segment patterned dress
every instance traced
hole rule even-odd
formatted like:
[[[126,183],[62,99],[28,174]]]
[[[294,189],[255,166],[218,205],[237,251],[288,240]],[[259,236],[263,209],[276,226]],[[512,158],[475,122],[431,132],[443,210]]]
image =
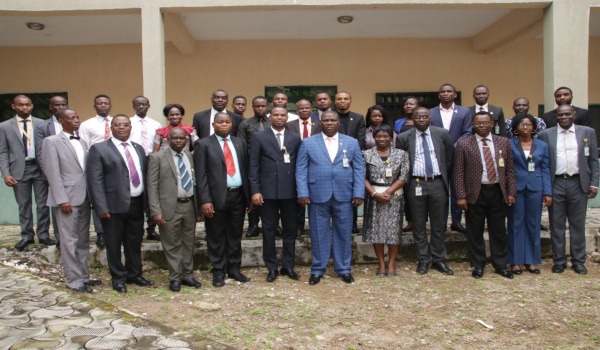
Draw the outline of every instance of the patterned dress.
[[[365,194],[363,240],[363,242],[378,244],[387,244],[398,245],[400,242],[403,224],[403,210],[404,202],[403,195],[397,192],[392,195],[390,202],[386,204],[381,204],[368,193]],[[366,178],[372,185],[388,187],[397,180],[407,181],[410,166],[409,161],[409,157],[408,152],[391,147],[389,159],[392,170],[392,177],[386,177],[385,174],[387,165],[379,155],[376,147],[363,152]]]

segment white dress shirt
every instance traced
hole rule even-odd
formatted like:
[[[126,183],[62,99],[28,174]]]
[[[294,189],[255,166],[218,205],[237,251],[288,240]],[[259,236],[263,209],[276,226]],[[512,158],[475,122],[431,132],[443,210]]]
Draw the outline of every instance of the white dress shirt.
[[[489,112],[488,103],[485,103],[487,104],[481,106],[476,104],[475,106],[476,108],[475,107],[475,112],[477,113],[482,111]],[[482,109],[484,110],[481,110]]]
[[[177,194],[177,198],[181,199],[186,198],[193,196],[194,192],[194,188],[193,187],[188,191],[185,190],[182,185],[181,178],[179,170],[179,160],[180,158],[176,155],[179,153],[175,152],[169,145],[169,149],[173,157],[174,162],[177,169],[177,188],[178,186]],[[187,172],[192,180],[191,180],[193,184],[193,175],[191,171],[192,168],[188,158],[183,149],[181,153],[183,155],[181,159],[182,159],[186,168]]]
[[[26,160],[35,159],[35,148],[34,139],[33,120],[31,116],[24,119],[16,115],[17,123],[19,127],[21,138],[23,137],[24,133],[24,125],[23,121],[27,119],[27,151]]]
[[[339,144],[338,145],[339,139],[339,133],[336,133],[332,138],[333,141],[330,144],[329,137],[324,134],[326,133],[322,133],[326,147],[328,151],[330,158],[332,162],[333,163],[338,152]]]
[[[559,175],[568,174],[568,175],[579,174],[578,159],[578,152],[577,141],[575,131],[575,126],[574,124],[568,129],[564,129],[559,125],[557,125],[556,166],[556,171],[555,175]],[[569,169],[569,161],[572,161],[571,164],[572,169]]]
[[[141,169],[141,165],[140,160],[138,154],[136,150],[133,146],[130,139],[126,143],[128,144],[127,148],[131,156],[135,166],[140,179],[140,183],[138,187],[134,187],[132,180],[130,175],[130,193],[131,197],[135,197],[139,196],[143,193],[144,189],[144,184]],[[129,174],[131,174],[128,161],[125,152],[125,148],[122,144],[123,142],[114,137],[111,137],[111,141],[114,143],[122,157],[128,169]]]
[[[220,112],[216,110],[213,108],[211,108],[211,115],[209,124],[210,128],[210,131],[209,136],[215,133],[214,132],[213,124],[216,114],[221,113],[227,113],[227,112],[224,108],[224,110]]]
[[[415,158],[413,168],[413,176],[424,177],[426,176],[426,168],[424,148],[422,144],[423,138],[421,135],[424,133],[416,129],[415,138],[416,136],[415,145]],[[428,135],[424,137],[427,141],[429,148],[432,164],[433,176],[441,175],[434,146],[430,132],[430,128],[426,128],[428,129],[423,132]]]
[[[162,126],[159,122],[153,119],[148,117],[142,118],[136,115],[130,119],[132,128],[130,136],[130,140],[139,144],[143,147],[147,156],[152,152],[154,145],[154,139],[156,134],[156,130],[160,129]],[[146,136],[144,141],[143,137],[143,132],[144,128],[145,129]]]
[[[84,150],[82,145],[81,144],[80,140],[72,139],[70,139],[70,137],[74,136],[64,131],[61,132],[68,138],[76,153],[78,161],[82,169],[85,170],[84,154]]]
[[[443,107],[440,103],[440,111],[441,117],[443,124],[444,129],[449,130],[451,125],[452,120],[455,107],[455,104],[453,103],[450,109],[447,110],[443,108]]]
[[[476,134],[476,138],[480,153],[482,164],[483,169],[481,183],[484,184],[493,184],[489,181],[487,171],[485,159],[483,151],[483,141],[484,137],[482,137]],[[494,161],[494,166],[496,174],[496,180],[492,183],[498,183],[498,169],[497,162],[495,158],[495,150],[492,138],[491,133],[485,137],[486,143],[491,153],[492,157]]]
[[[79,129],[79,135],[87,144],[89,148],[94,144],[105,141],[105,120],[108,119],[109,128],[110,130],[110,124],[112,120],[112,116],[107,116],[106,118],[96,115],[95,117],[85,121],[82,123]],[[109,139],[112,135],[109,129]]]
[[[281,150],[284,145],[284,133],[285,129],[281,131],[277,131],[277,130],[271,127],[271,129],[273,132],[275,136],[275,137],[277,141],[277,135],[278,133],[282,135],[280,137],[281,145]]]
[[[56,135],[61,134],[59,133],[63,131],[62,125],[58,122],[56,117],[53,114],[52,118],[55,132]]]

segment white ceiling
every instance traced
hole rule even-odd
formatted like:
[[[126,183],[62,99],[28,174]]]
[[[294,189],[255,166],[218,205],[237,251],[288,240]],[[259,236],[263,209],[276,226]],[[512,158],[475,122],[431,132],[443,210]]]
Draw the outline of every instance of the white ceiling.
[[[471,37],[508,13],[508,9],[417,10],[413,9],[407,10],[387,9],[389,10],[305,10],[214,12],[192,12],[182,14],[183,21],[192,35],[197,40],[299,39],[362,38],[390,38],[395,37],[418,38],[450,38]],[[54,46],[141,43],[141,19],[139,14],[116,14],[110,15],[26,17],[22,16],[0,16],[0,46]],[[600,36],[600,13],[591,13],[590,28],[590,36]],[[33,31],[26,27],[26,22],[38,22],[46,24],[46,29],[42,31]],[[355,20],[349,24],[339,24],[336,18],[341,15],[351,15]]]

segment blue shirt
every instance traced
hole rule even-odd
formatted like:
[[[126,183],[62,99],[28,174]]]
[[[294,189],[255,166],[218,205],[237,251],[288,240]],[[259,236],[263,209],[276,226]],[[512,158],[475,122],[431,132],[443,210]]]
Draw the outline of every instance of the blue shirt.
[[[231,137],[229,134],[226,138],[228,143],[228,146],[231,152],[233,158],[236,171],[232,177],[227,174],[227,187],[242,187],[242,181],[238,159],[236,151],[234,146],[231,141]],[[222,137],[215,135],[218,140],[222,150],[224,150],[224,142]]]

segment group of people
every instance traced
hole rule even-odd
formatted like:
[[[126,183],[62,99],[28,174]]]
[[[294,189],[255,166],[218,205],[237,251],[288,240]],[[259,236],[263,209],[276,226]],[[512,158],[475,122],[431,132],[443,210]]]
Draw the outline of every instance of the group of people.
[[[528,114],[529,102],[521,97],[514,102],[515,116],[505,121],[502,109],[488,104],[489,90],[484,85],[474,88],[475,107],[465,108],[455,104],[456,90],[450,83],[439,88],[440,105],[428,110],[414,97],[405,98],[402,118],[393,122],[384,107],[376,105],[369,108],[365,117],[350,110],[353,97],[346,91],[334,95],[335,111],[331,109],[332,99],[326,91],[315,94],[316,112],[308,100],[297,101],[297,114],[287,112],[288,98],[283,92],[273,95],[271,111],[266,96],[256,96],[251,102],[253,117],[245,118],[247,98],[237,95],[232,101],[233,112],[225,110],[230,100],[226,91],[217,89],[211,96],[212,108],[195,114],[191,126],[183,125],[184,106],[169,103],[162,111],[169,123],[165,128],[148,116],[150,101],[141,95],[132,100],[136,116],[110,115],[111,99],[104,94],[94,97],[95,117],[83,122],[62,96],[52,97],[49,107],[54,116],[46,121],[32,117],[32,102],[26,95],[15,96],[12,106],[17,116],[0,124],[0,168],[6,184],[14,189],[20,213],[21,239],[14,247],[19,251],[34,242],[32,211],[32,186],[37,204],[37,232],[40,243],[54,245],[48,234],[51,210],[67,287],[78,292],[89,292],[102,281],[90,279],[88,264],[90,216],[94,217],[99,246],[105,246],[114,291],[127,292],[126,284],[149,286],[155,283],[142,277],[141,247],[146,212],[149,239],[160,240],[169,266],[169,290],[179,292],[182,286],[201,288],[192,271],[196,222],[205,221],[208,254],[212,267],[212,286],[224,287],[226,276],[242,283],[251,280],[240,271],[242,255],[241,241],[245,214],[250,219],[246,237],[259,236],[258,222],[262,221],[263,260],[268,270],[266,280],[273,283],[281,274],[295,280],[301,278],[294,270],[296,240],[303,232],[308,206],[312,257],[310,285],[319,283],[332,256],[335,271],[345,283],[353,283],[351,233],[357,231],[357,208],[364,203],[363,242],[372,243],[379,262],[377,276],[396,276],[395,260],[403,231],[413,231],[419,274],[426,274],[429,266],[450,276],[454,273],[446,263],[445,235],[449,211],[452,219],[450,229],[465,232],[474,278],[482,278],[486,261],[483,233],[487,218],[492,264],[496,272],[508,278],[521,273],[521,264],[531,273],[539,273],[541,208],[548,205],[554,258],[553,273],[565,271],[565,226],[569,219],[572,267],[578,273],[585,274],[585,216],[587,199],[596,196],[599,172],[595,134],[585,110],[572,107],[570,88],[558,88],[555,94],[558,108],[539,119]],[[277,235],[282,239],[282,262],[278,262],[275,243]],[[430,224],[431,241],[427,241],[426,222]],[[466,229],[461,223],[463,210],[466,216]],[[388,263],[385,259],[384,247],[388,244]],[[160,237],[153,231],[158,225]],[[408,223],[403,229],[404,214]]]

